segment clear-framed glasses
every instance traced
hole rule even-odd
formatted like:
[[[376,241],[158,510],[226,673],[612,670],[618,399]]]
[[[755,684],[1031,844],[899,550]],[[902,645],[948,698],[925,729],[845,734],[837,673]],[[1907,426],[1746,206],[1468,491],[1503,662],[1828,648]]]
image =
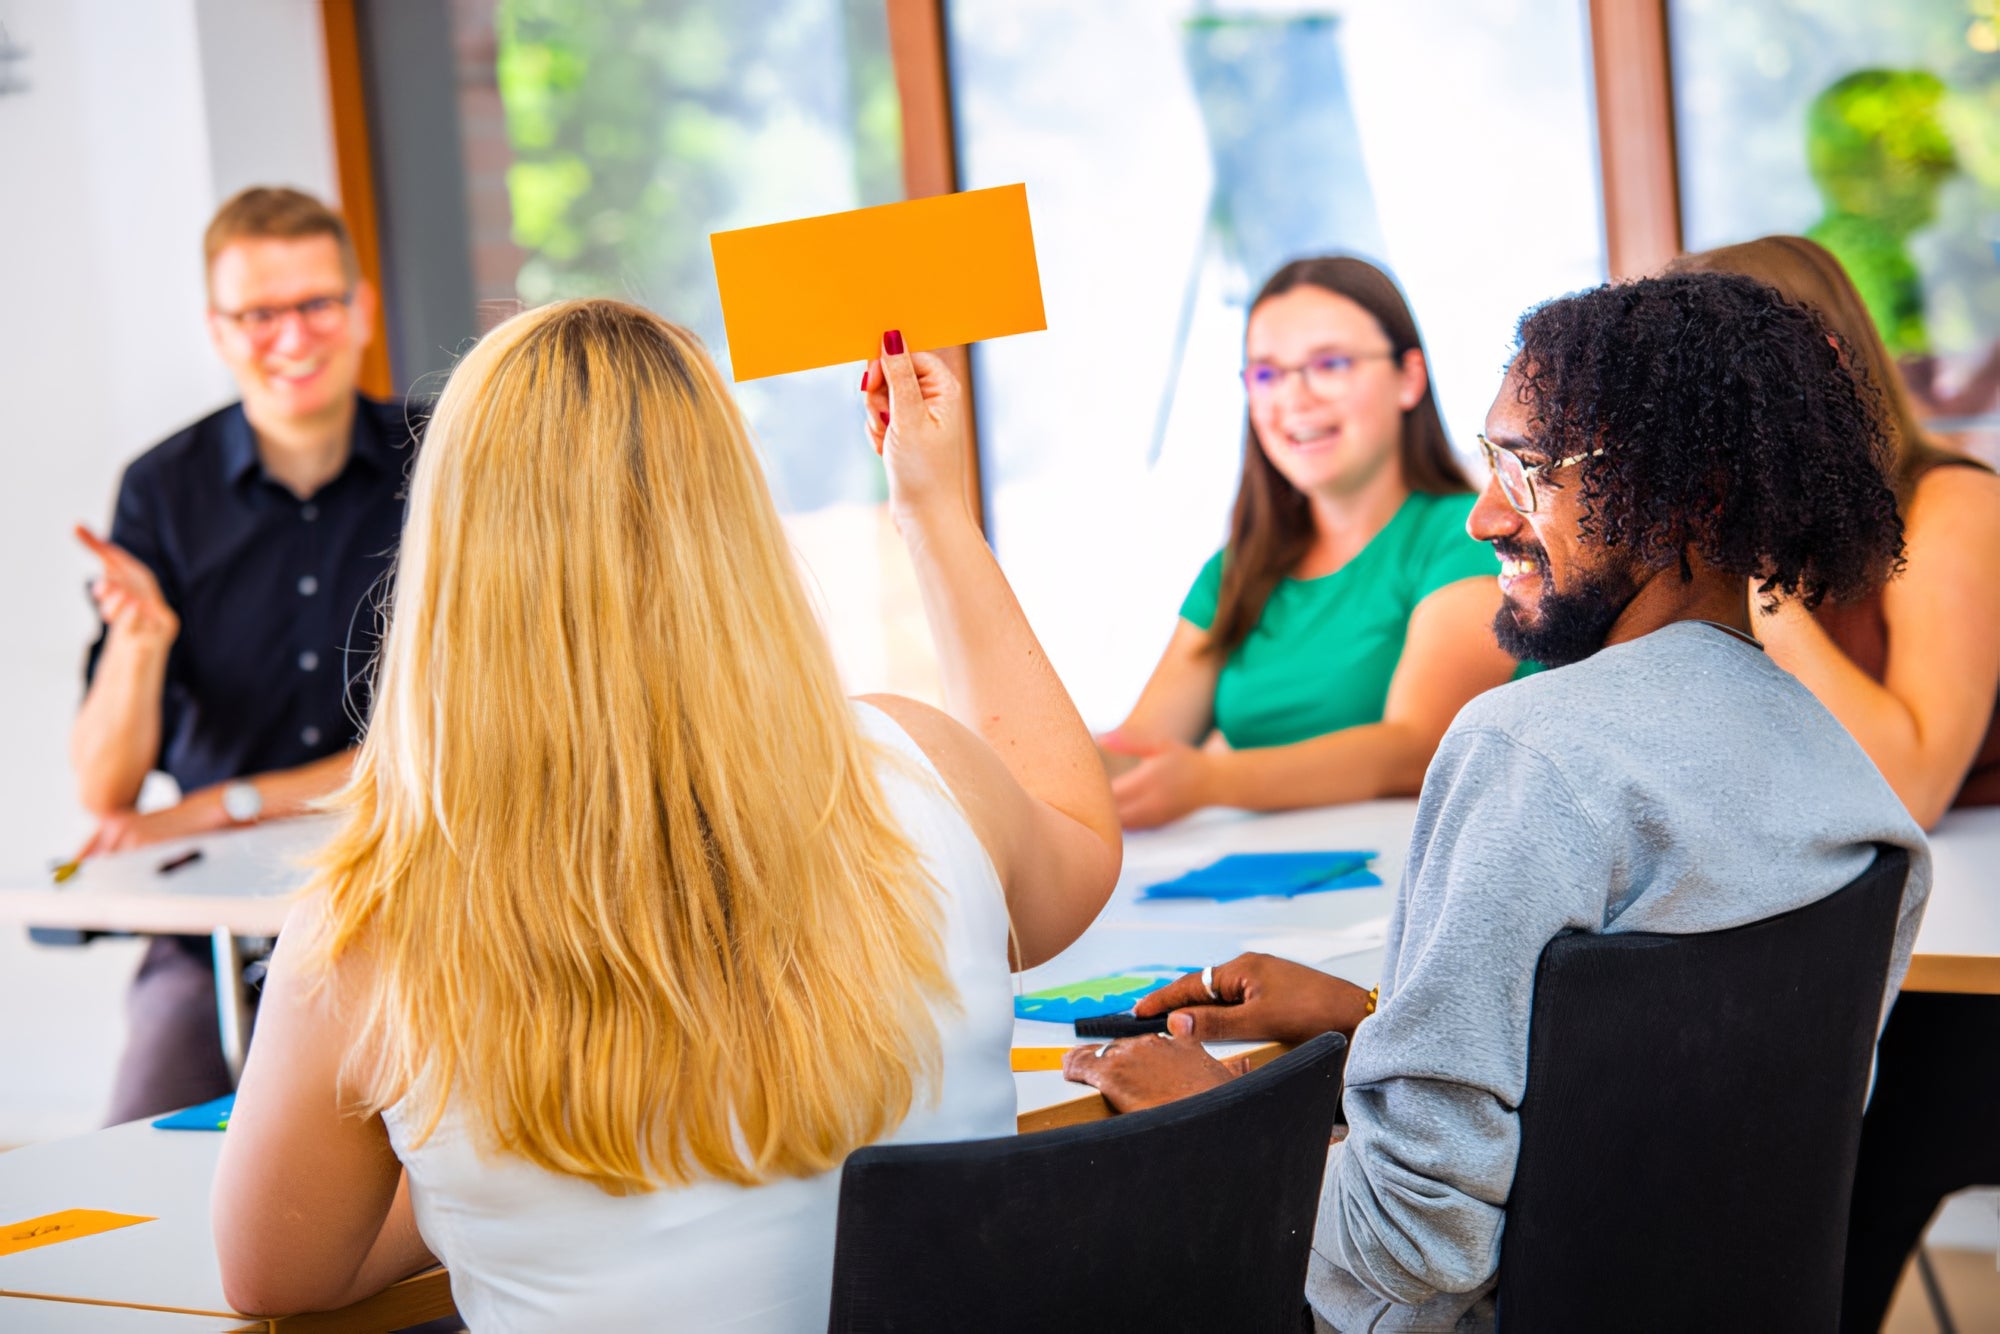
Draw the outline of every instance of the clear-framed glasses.
[[[1269,362],[1254,362],[1244,367],[1241,373],[1246,391],[1254,401],[1274,397],[1294,374],[1301,376],[1308,392],[1316,397],[1331,397],[1344,389],[1358,364],[1368,360],[1394,360],[1398,354],[1390,350],[1367,352],[1329,352],[1318,355],[1300,365],[1288,367]]]
[[[253,341],[263,342],[275,338],[287,316],[296,315],[308,331],[321,334],[332,332],[339,327],[353,299],[354,293],[350,290],[336,294],[323,294],[289,304],[250,307],[235,311],[216,309],[214,313],[231,322]]]
[[[1539,505],[1535,480],[1536,476],[1578,463],[1603,454],[1605,450],[1601,448],[1538,465],[1525,464],[1516,453],[1494,444],[1482,433],[1476,437],[1483,450],[1488,467],[1498,484],[1503,496],[1516,512],[1524,515],[1534,513]]]

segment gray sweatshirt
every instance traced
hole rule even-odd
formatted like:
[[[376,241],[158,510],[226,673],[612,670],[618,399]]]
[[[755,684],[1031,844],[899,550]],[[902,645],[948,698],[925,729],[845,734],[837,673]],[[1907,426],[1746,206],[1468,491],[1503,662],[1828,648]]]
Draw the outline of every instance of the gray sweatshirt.
[[[1490,1327],[1504,1210],[1517,1161],[1534,974],[1542,947],[1563,930],[1695,933],[1725,929],[1780,914],[1831,895],[1867,867],[1873,841],[1910,848],[1911,870],[1896,937],[1884,1014],[1906,969],[1931,880],[1925,836],[1857,743],[1809,692],[1757,648],[1711,625],[1683,621],[1570,666],[1516,681],[1473,700],[1454,721],[1429,768],[1387,942],[1379,1009],[1357,1031],[1346,1071],[1347,1140],[1330,1155],[1308,1277],[1308,1296],[1323,1325],[1344,1332],[1481,1330]]]

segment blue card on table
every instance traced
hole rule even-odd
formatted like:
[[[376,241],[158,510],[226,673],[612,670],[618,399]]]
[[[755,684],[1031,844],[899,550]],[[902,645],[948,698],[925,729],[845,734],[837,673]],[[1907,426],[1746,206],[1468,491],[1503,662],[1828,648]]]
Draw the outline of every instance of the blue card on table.
[[[214,1100],[175,1112],[155,1120],[151,1123],[154,1128],[177,1130],[226,1131],[235,1098],[232,1093]]]
[[[1382,881],[1366,868],[1376,854],[1372,851],[1341,851],[1231,854],[1177,878],[1145,887],[1140,897],[1150,899],[1196,898],[1226,900],[1265,896],[1291,897],[1303,893],[1381,885]]]

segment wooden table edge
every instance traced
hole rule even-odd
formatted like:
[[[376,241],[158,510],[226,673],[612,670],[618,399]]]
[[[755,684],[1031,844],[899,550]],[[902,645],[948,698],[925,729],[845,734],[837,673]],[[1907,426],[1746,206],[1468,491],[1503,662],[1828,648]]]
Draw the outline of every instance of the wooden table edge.
[[[186,1308],[145,1303],[113,1301],[34,1292],[11,1288],[0,1288],[0,1299],[44,1301],[69,1305],[135,1310],[162,1314],[240,1322],[229,1334],[261,1334],[269,1328],[269,1318],[244,1316],[238,1313],[208,1309]]]
[[[231,1311],[104,1300],[0,1288],[0,1297],[50,1301],[85,1306],[122,1308],[239,1322],[230,1334],[377,1334],[456,1314],[447,1271],[440,1266],[403,1279],[381,1292],[338,1310],[276,1317],[250,1316]]]
[[[2000,995],[2000,956],[1926,953],[1914,955],[1900,990],[1933,993]]]
[[[456,1314],[448,1272],[440,1266],[404,1279],[381,1292],[339,1310],[270,1318],[271,1334],[375,1334],[381,1331],[403,1328]]]

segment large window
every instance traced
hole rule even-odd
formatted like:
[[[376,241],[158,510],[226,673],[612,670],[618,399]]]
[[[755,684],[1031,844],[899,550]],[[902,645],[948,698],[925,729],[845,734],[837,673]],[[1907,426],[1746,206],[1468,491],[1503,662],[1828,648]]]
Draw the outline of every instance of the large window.
[[[400,387],[418,386],[450,366],[457,344],[515,309],[564,297],[606,295],[639,302],[696,331],[727,371],[728,359],[708,242],[710,232],[891,201],[901,197],[900,119],[881,0],[452,0],[379,0],[365,7],[377,178],[382,180],[389,318]],[[886,518],[884,474],[864,435],[854,367],[836,367],[735,386],[850,689],[935,695],[935,670],[908,561]]]
[[[1427,340],[1444,415],[1464,452],[1498,384],[1515,320],[1529,304],[1605,278],[1586,32],[1576,0],[1400,0],[1396,3],[1205,5],[1179,0],[951,0],[948,30],[963,186],[1028,183],[1050,330],[976,349],[986,503],[997,549],[1057,667],[1092,725],[1111,725],[1131,703],[1171,632],[1181,596],[1222,539],[1245,432],[1239,370],[1246,300],[1274,267],[1297,255],[1347,250],[1383,262],[1404,284]]]
[[[1785,231],[1825,243],[1847,267],[1932,425],[1991,458],[2000,455],[2000,122],[2000,19],[1989,0],[1673,0],[1670,13],[1686,245],[1693,250]]]

